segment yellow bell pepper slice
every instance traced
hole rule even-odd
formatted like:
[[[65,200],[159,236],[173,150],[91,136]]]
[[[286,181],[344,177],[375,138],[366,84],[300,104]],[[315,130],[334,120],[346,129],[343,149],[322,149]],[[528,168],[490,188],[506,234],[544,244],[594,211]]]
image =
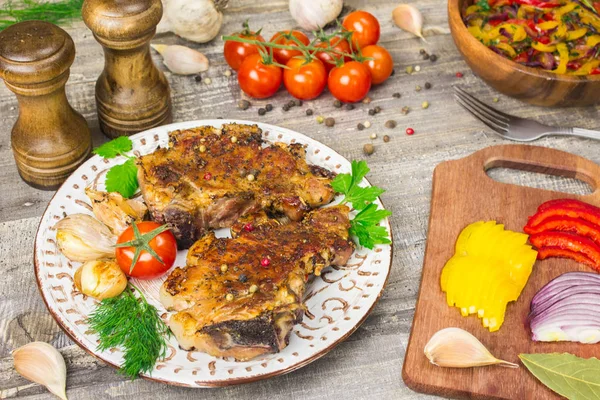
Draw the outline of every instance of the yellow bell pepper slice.
[[[553,52],[557,50],[557,46],[555,45],[547,45],[540,42],[533,42],[532,45],[533,48],[539,51],[544,52]]]
[[[537,23],[537,28],[544,31],[550,30],[555,28],[558,27],[559,23],[560,22],[554,21],[545,21],[545,22],[538,24]]]
[[[567,71],[567,65],[569,61],[569,50],[566,44],[567,43],[560,43],[556,45],[557,50],[559,53],[559,65],[556,70],[554,70],[555,73],[560,74],[565,74]]]
[[[467,16],[480,10],[480,7],[476,5],[472,5],[468,7],[465,12],[465,16]]]
[[[572,41],[580,38],[586,35],[589,29],[585,28],[581,28],[568,32],[566,38],[567,41]]]
[[[600,43],[600,35],[592,35],[591,37],[590,35],[586,41],[586,46],[590,47],[594,47],[598,44]]]
[[[525,27],[519,26],[518,25],[515,32],[514,32],[512,40],[515,42],[519,42],[524,40],[528,37],[527,33],[524,28]]]
[[[583,65],[577,70],[573,71],[573,75],[589,75],[593,69],[594,69],[600,66],[600,60],[592,60],[587,62]]]
[[[578,7],[577,3],[572,2],[568,4],[557,9],[553,12],[555,20],[561,20],[562,16],[574,10]]]

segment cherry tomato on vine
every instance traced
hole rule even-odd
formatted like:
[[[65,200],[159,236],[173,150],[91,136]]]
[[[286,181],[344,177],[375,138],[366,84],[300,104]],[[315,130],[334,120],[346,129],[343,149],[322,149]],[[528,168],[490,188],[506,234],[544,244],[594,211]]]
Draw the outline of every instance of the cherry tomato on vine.
[[[335,98],[343,102],[350,103],[356,102],[361,100],[366,96],[370,89],[371,85],[371,76],[367,67],[363,64],[357,61],[350,61],[339,67],[333,68],[329,74],[328,81],[328,86],[330,91]]]
[[[349,54],[351,53],[350,45],[346,39],[337,36],[332,38],[328,41],[322,41],[314,46],[320,48],[328,48],[328,44],[333,49],[337,51]],[[320,60],[321,60],[328,73],[335,65],[335,61],[343,57],[345,61],[350,61],[349,57],[333,54],[328,53],[323,51],[316,51],[315,56]]]
[[[291,46],[297,46],[297,43],[293,39],[285,37],[289,33],[305,45],[308,45],[310,41],[308,37],[303,33],[299,31],[293,30],[291,31],[282,31],[278,32],[271,38],[271,42],[278,44],[286,45]],[[294,57],[302,54],[300,50],[293,50],[273,48],[273,54],[276,61],[281,64],[286,65],[289,60]]]
[[[379,84],[388,79],[392,72],[393,68],[393,59],[386,49],[377,45],[369,45],[361,50],[363,56],[372,59],[363,61],[363,63],[370,71],[372,80],[372,84]]]
[[[251,97],[258,99],[268,98],[276,93],[280,86],[282,81],[282,68],[271,63],[271,60],[263,60],[260,54],[252,54],[243,61],[238,71],[238,82],[242,90]]]
[[[129,276],[144,279],[153,279],[165,273],[171,268],[175,261],[177,254],[177,245],[176,240],[173,234],[166,226],[150,221],[136,223],[136,230],[131,226],[121,233],[117,241],[116,256],[117,262],[124,273]],[[146,250],[150,248],[160,259],[155,258],[151,253]],[[139,251],[139,257],[133,266],[136,251]]]
[[[325,67],[319,59],[314,59],[307,61],[302,58],[291,58],[286,65],[289,68],[284,70],[283,77],[284,84],[289,93],[294,97],[303,100],[309,100],[318,97],[324,89],[327,83],[327,72]]]
[[[224,56],[227,63],[232,69],[237,71],[246,57],[252,54],[258,53],[258,47],[254,44],[231,41],[225,41],[224,48]],[[244,23],[244,30],[232,35],[240,38],[247,39],[256,40],[264,42],[264,38],[257,32],[250,31],[247,23]]]
[[[354,46],[361,49],[369,45],[377,44],[380,36],[380,26],[378,20],[371,14],[365,11],[354,11],[346,16],[343,21],[343,25],[348,31],[352,31],[352,41]]]

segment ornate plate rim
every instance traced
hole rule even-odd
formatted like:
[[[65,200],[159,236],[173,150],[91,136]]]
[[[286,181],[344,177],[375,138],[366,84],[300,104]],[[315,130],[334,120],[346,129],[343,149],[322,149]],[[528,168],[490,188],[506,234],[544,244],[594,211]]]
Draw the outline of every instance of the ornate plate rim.
[[[357,323],[347,332],[327,347],[307,358],[284,369],[279,370],[264,374],[260,374],[244,378],[234,378],[226,380],[210,381],[203,381],[201,387],[178,382],[165,380],[146,375],[138,375],[143,379],[168,385],[182,387],[197,388],[224,387],[254,382],[287,374],[303,367],[315,361],[324,356],[352,335],[364,322],[378,303],[387,285],[391,271],[393,256],[393,234],[392,225],[388,223],[391,243],[390,244],[389,268],[382,286],[371,306]],[[34,240],[33,259],[36,282],[41,297],[47,309],[63,332],[78,346],[93,357],[118,370],[120,366],[106,359],[81,343],[70,329],[63,324],[54,310],[50,307],[42,289],[39,275],[39,266],[37,254],[37,242],[40,229],[52,202],[67,182],[68,178],[56,191],[48,203],[40,219]],[[154,132],[173,131],[173,130],[205,125],[213,125],[217,123],[257,124],[261,127],[279,129],[283,129],[315,142],[347,161],[348,159],[321,142],[306,135],[291,129],[260,122],[234,119],[205,119],[177,122],[149,129],[130,136],[133,140],[142,135],[148,135]],[[77,168],[69,177],[78,172],[88,161],[97,156],[93,155]],[[382,200],[378,199],[385,208]]]

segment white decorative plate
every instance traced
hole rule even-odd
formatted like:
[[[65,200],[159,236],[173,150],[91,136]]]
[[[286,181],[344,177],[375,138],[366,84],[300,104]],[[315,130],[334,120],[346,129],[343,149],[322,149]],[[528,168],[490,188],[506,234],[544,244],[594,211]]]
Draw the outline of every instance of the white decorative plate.
[[[369,250],[363,248],[356,250],[346,267],[326,268],[320,277],[314,277],[308,284],[305,299],[307,312],[302,323],[293,329],[288,346],[281,352],[245,362],[237,362],[232,359],[219,359],[200,352],[180,350],[174,337],[170,340],[167,358],[158,361],[151,374],[142,377],[169,384],[192,387],[222,386],[249,382],[283,374],[297,369],[322,356],[354,332],[366,318],[381,294],[390,271],[392,252],[391,244]],[[103,172],[115,164],[123,162],[122,156],[109,161],[95,155],[71,175],[53,197],[41,220],[36,236],[34,261],[37,281],[42,296],[50,312],[71,339],[91,354],[113,366],[122,364],[122,352],[117,349],[101,352],[97,350],[97,337],[87,329],[86,316],[94,309],[95,299],[85,298],[75,290],[72,277],[79,264],[71,262],[60,254],[56,246],[54,224],[68,214],[81,213],[91,214],[84,190]],[[338,172],[350,172],[350,162],[326,146],[301,134],[279,127],[258,123],[265,141],[306,144],[307,161]],[[234,120],[201,120],[167,125],[131,136],[135,150],[142,154],[151,153],[156,148],[167,144],[169,131],[207,125],[219,127],[224,123],[256,124],[255,122]],[[158,300],[157,291],[164,278],[135,283],[145,291],[148,301],[157,307],[164,320],[168,315]],[[185,251],[180,251],[174,266],[185,266]],[[389,220],[384,220],[381,224],[390,230]],[[227,235],[227,230],[221,230],[219,236]],[[103,175],[98,181],[103,183]]]

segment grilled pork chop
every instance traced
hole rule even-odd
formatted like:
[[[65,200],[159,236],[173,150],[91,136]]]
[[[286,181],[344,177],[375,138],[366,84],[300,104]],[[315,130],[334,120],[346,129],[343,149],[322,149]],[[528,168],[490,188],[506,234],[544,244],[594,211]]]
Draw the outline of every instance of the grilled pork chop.
[[[172,227],[180,248],[188,248],[211,228],[230,227],[240,216],[261,210],[280,213],[293,221],[300,221],[307,211],[330,202],[335,194],[331,186],[332,172],[320,167],[306,164],[304,147],[299,144],[288,145],[277,143],[263,148],[262,131],[255,125],[224,124],[220,129],[208,126],[170,132],[169,149],[159,149],[138,159],[138,179],[145,202],[154,220],[160,223],[169,223]]]
[[[350,225],[347,206],[335,206],[311,211],[303,221],[283,224],[261,213],[243,218],[232,227],[232,238],[218,238],[211,232],[194,244],[188,251],[186,268],[176,268],[161,287],[161,301],[167,309],[179,311],[170,318],[168,324],[182,348],[199,350],[216,356],[247,360],[264,354],[277,352],[287,346],[292,327],[301,321],[303,314],[302,300],[309,273],[318,274],[327,265],[345,265],[355,248],[347,236]]]

